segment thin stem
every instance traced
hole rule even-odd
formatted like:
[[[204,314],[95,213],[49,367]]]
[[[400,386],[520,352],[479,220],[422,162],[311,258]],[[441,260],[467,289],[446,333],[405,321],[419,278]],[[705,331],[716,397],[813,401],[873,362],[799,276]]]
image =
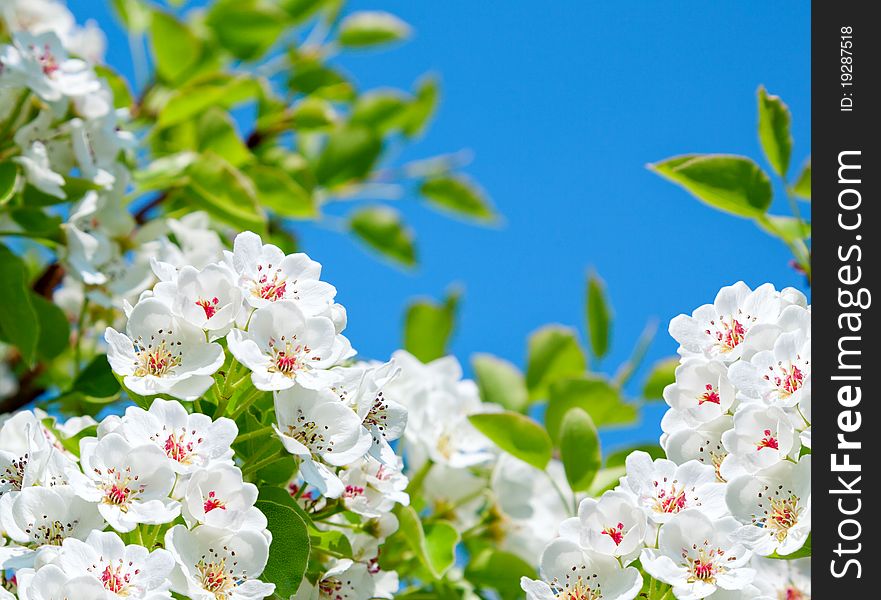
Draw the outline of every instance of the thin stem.
[[[570,516],[576,516],[578,511],[577,510],[576,499],[574,493],[571,499],[571,506],[570,504],[570,500],[551,475],[546,471],[543,472],[550,482],[560,498],[563,504],[570,512]]]
[[[268,457],[249,465],[244,465],[243,471],[243,475],[247,476],[255,473],[260,470],[285,458],[289,458],[290,456],[286,451],[281,450],[276,453]]]
[[[270,425],[255,430],[250,432],[239,435],[235,440],[236,443],[238,443],[261,437],[267,434],[271,434],[274,430],[272,426]]]
[[[254,388],[250,394],[244,397],[230,416],[233,421],[236,421],[257,399],[261,397],[264,392],[261,390]]]

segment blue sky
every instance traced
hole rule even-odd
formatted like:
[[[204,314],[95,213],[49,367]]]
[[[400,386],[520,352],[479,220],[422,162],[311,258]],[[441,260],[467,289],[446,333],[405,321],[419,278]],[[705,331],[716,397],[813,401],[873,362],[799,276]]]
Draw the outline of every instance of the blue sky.
[[[399,157],[404,160],[467,149],[475,156],[466,170],[487,190],[505,223],[490,230],[440,216],[413,199],[397,203],[418,236],[421,265],[413,272],[403,272],[365,253],[355,241],[324,227],[308,225],[299,229],[305,250],[324,265],[325,278],[335,284],[351,318],[347,333],[364,356],[384,358],[400,345],[403,308],[414,295],[440,296],[450,284],[460,284],[465,293],[452,351],[465,363],[473,352],[488,351],[523,365],[528,333],[552,321],[574,326],[584,334],[584,274],[593,266],[606,281],[616,315],[611,354],[597,367],[612,371],[628,354],[648,319],[657,318],[661,325],[647,362],[673,354],[676,346],[665,332],[669,319],[711,300],[719,288],[741,279],[754,286],[767,281],[805,288],[802,278],[788,267],[789,251],[748,222],[710,209],[645,169],[645,163],[687,152],[731,152],[761,158],[756,132],[756,87],[761,84],[787,101],[793,113],[793,171],[797,171],[810,151],[810,6],[800,1],[591,2],[574,0],[541,3],[513,0],[505,2],[382,0],[353,0],[349,9],[387,9],[411,23],[416,33],[408,43],[383,52],[362,52],[339,61],[363,89],[386,86],[409,88],[424,72],[439,73],[443,82],[443,101],[430,133]],[[79,21],[94,17],[109,35],[108,62],[131,78],[132,70],[126,38],[102,1],[69,0]],[[605,434],[608,444],[657,439],[660,407],[647,412],[639,428]],[[773,208],[785,212],[785,200]]]

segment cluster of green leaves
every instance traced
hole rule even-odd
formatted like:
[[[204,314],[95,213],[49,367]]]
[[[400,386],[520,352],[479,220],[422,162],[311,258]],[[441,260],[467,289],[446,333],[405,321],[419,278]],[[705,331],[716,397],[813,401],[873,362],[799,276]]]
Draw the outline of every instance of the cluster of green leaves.
[[[167,214],[202,208],[218,221],[268,237],[288,252],[296,247],[291,225],[295,220],[322,220],[324,207],[331,202],[356,198],[363,201],[347,212],[343,228],[376,252],[402,266],[415,265],[418,255],[413,231],[404,222],[400,211],[381,200],[416,194],[434,208],[482,223],[495,219],[495,212],[480,187],[458,172],[455,157],[442,157],[405,165],[390,165],[389,152],[423,133],[436,110],[440,91],[435,77],[425,77],[410,91],[387,89],[359,90],[355,81],[338,66],[337,54],[392,45],[409,37],[410,26],[389,13],[364,11],[346,14],[341,0],[218,0],[203,10],[166,11],[137,0],[114,0],[120,16],[133,36],[148,38],[154,74],[138,99],[129,101],[149,148],[150,163],[135,173],[135,197],[154,198],[147,206],[162,204]],[[250,131],[239,131],[247,110],[255,115]]]
[[[628,359],[609,375],[594,367],[608,355],[612,340],[613,310],[602,278],[591,272],[586,281],[585,318],[588,344],[582,343],[575,328],[552,324],[540,328],[528,338],[526,364],[524,370],[502,358],[486,353],[474,354],[471,363],[482,401],[500,406],[505,410],[472,415],[469,421],[502,450],[544,472],[554,458],[563,463],[569,490],[558,490],[567,505],[573,504],[576,496],[597,496],[616,485],[624,472],[624,460],[629,453],[639,448],[658,458],[664,454],[657,444],[638,445],[603,453],[598,431],[607,427],[626,426],[636,422],[642,404],[660,400],[663,388],[674,381],[675,357],[660,361],[651,367],[638,398],[628,397],[625,388],[641,365],[656,327],[649,323]],[[434,562],[438,557],[451,558],[457,547],[468,555],[464,581],[480,594],[489,590],[506,600],[523,597],[518,583],[521,576],[534,576],[534,568],[515,555],[496,548],[491,533],[494,515],[485,516],[482,535],[434,533],[437,523],[447,532],[444,516],[431,513],[423,518],[424,533],[417,530],[418,519],[402,518],[401,534],[388,540],[383,552],[398,552],[420,562],[420,586],[410,589],[408,597],[458,598],[456,588],[442,576],[452,562]],[[424,298],[411,303],[404,317],[404,347],[425,363],[446,355],[455,325],[460,296],[453,290],[440,302]],[[411,479],[411,502],[419,509],[420,474]],[[398,567],[395,559],[385,558]]]
[[[701,201],[715,208],[740,217],[751,219],[763,230],[783,241],[791,250],[797,267],[810,279],[811,274],[810,255],[811,224],[802,217],[799,201],[811,201],[811,161],[809,155],[798,175],[790,177],[790,168],[793,140],[791,132],[791,116],[788,106],[777,96],[769,94],[761,85],[758,90],[758,138],[766,160],[773,173],[780,181],[787,197],[791,213],[787,215],[768,214],[774,199],[774,192],[770,176],[755,161],[747,157],[723,154],[689,154],[671,158],[649,165],[651,170],[684,188]]]

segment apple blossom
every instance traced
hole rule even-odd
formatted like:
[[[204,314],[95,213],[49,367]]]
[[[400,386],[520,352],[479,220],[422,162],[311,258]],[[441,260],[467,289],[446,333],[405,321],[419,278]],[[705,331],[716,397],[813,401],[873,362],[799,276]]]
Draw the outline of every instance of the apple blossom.
[[[48,564],[36,571],[32,569],[19,569],[16,573],[16,578],[19,600],[71,600],[71,590],[76,589],[76,600],[107,600],[107,590],[101,583],[92,577],[82,576],[75,578],[68,578],[61,568],[52,564]]]
[[[264,583],[258,579],[267,562],[270,542],[263,533],[249,530],[233,532],[202,525],[190,530],[181,525],[176,525],[166,532],[165,546],[173,555],[177,564],[176,574],[172,578],[172,590],[194,600],[259,600],[272,594],[275,588],[273,584]]]
[[[748,404],[741,407],[733,417],[734,428],[722,433],[722,443],[728,453],[720,468],[721,475],[727,480],[745,472],[752,473],[771,466],[782,460],[797,458],[800,447],[800,443],[788,415],[781,409]]]
[[[550,543],[541,555],[541,580],[533,580],[526,577],[521,578],[521,587],[526,593],[527,600],[561,600],[573,598],[588,600],[631,600],[636,597],[642,587],[643,580],[638,570],[632,567],[621,567],[615,559],[582,548],[576,543],[570,540],[560,538]]]
[[[98,510],[114,529],[121,532],[132,531],[139,523],[158,524],[171,522],[179,514],[180,508],[178,503],[169,497],[175,482],[174,471],[170,468],[166,454],[155,445],[149,444],[134,446],[118,433],[111,433],[101,438],[84,438],[80,444],[83,473],[71,472],[71,483],[78,496],[90,502],[97,503]]]
[[[782,333],[776,340],[772,350],[759,351],[748,361],[739,361],[731,366],[730,376],[741,392],[750,398],[759,399],[768,405],[782,407],[794,407],[804,398],[810,398],[811,382],[811,358],[810,337],[804,329]]]
[[[684,359],[676,369],[675,382],[666,387],[663,393],[664,399],[669,406],[680,413],[687,422],[694,425],[711,421],[727,413],[735,402],[735,387],[728,381],[726,364],[716,361],[707,361],[698,357]]]
[[[208,470],[201,470],[192,475],[187,482],[182,504],[184,520],[190,523],[198,523],[229,531],[238,531],[244,529],[263,531],[266,527],[266,518],[254,505],[257,499],[258,491],[256,486],[243,480],[241,471],[237,467],[222,464],[213,466]]]
[[[340,380],[340,375],[329,369],[351,355],[351,348],[346,339],[336,333],[333,323],[329,318],[308,316],[291,300],[279,300],[255,311],[251,317],[247,332],[234,327],[227,337],[229,349],[238,360],[252,371],[251,377],[255,387],[265,391],[289,389],[296,384],[313,389],[327,388]]]
[[[732,536],[739,526],[733,517],[724,517],[711,520],[705,513],[689,508],[677,514],[661,527],[658,545],[658,549],[647,548],[642,551],[641,562],[646,571],[655,578],[673,586],[673,594],[680,600],[694,600],[707,597],[719,588],[729,590],[741,589],[753,581],[755,571],[747,566],[751,553]]]
[[[567,529],[576,535],[580,545],[605,555],[627,559],[635,558],[643,544],[647,530],[647,521],[645,513],[636,505],[636,498],[627,492],[618,489],[605,492],[599,499],[586,498],[581,501],[578,508],[578,516]]]
[[[801,457],[797,464],[787,461],[782,461],[768,468],[751,475],[742,475],[729,482],[726,493],[726,502],[731,513],[742,525],[733,536],[757,554],[765,556],[775,553],[782,555],[791,554],[803,546],[811,530],[811,456]]]
[[[203,394],[213,383],[212,375],[223,364],[224,356],[223,350],[218,344],[208,343],[200,330],[173,315],[168,307],[159,300],[148,298],[136,304],[131,313],[125,335],[108,326],[105,336],[108,346],[108,358],[115,373],[123,376],[125,385],[136,394],[148,396],[164,393],[183,400],[192,400]]]

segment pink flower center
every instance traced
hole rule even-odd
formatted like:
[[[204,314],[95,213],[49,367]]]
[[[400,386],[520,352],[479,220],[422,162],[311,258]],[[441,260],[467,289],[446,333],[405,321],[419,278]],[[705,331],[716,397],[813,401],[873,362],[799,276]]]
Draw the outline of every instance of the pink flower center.
[[[804,600],[805,596],[803,592],[794,587],[787,587],[784,591],[782,595],[783,600]]]
[[[194,442],[185,440],[185,434],[178,435],[176,432],[169,435],[164,444],[164,449],[168,457],[177,462],[185,464],[189,462],[190,457],[194,450]],[[201,442],[201,438],[196,441]]]
[[[714,333],[709,329],[705,330],[705,333],[714,337],[722,352],[728,352],[732,350],[744,340],[746,333],[745,327],[735,318],[731,317],[728,323],[723,317],[718,321],[712,321],[709,323],[717,329]]]
[[[131,574],[124,571],[122,565],[115,567],[107,565],[100,577],[102,583],[106,590],[116,593],[125,592],[130,582]],[[140,571],[136,569],[133,573],[137,575]]]
[[[227,593],[236,585],[230,573],[226,570],[225,558],[217,562],[207,562],[203,559],[196,566],[198,572],[201,585],[205,590],[214,593],[216,598],[223,600],[229,598]]]
[[[613,540],[616,545],[620,545],[622,541],[624,536],[623,527],[623,523],[619,522],[616,527],[608,527],[601,532],[609,537]]]
[[[699,406],[704,404],[708,402],[713,404],[720,405],[720,396],[717,388],[710,384],[706,384],[705,389],[707,390],[698,397],[698,402]]]
[[[50,49],[49,45],[47,43],[43,48],[41,53],[36,56],[41,66],[43,73],[47,76],[51,76],[59,70],[60,66]],[[32,49],[36,52],[36,48],[32,46]]]
[[[203,506],[205,513],[208,513],[216,509],[226,510],[225,504],[217,497],[214,491],[210,491],[207,498],[205,500]]]
[[[794,495],[783,498],[775,498],[770,501],[770,510],[767,518],[765,521],[765,527],[770,528],[777,540],[781,542],[787,537],[789,529],[796,525],[799,516],[802,511],[798,506],[798,497]]]
[[[360,486],[351,485],[347,485],[344,493],[344,497],[349,498],[353,498],[364,494],[364,488]]]
[[[787,397],[793,394],[803,386],[805,378],[804,372],[796,365],[790,365],[789,368],[784,367],[778,363],[778,373],[774,373],[774,367],[768,367],[772,374],[764,376],[764,379],[771,382],[777,388],[781,396]]]
[[[265,272],[263,265],[258,265],[257,269],[259,274],[257,278],[253,281],[252,294],[260,298],[271,301],[276,301],[284,298],[286,293],[286,281],[280,270],[276,270],[271,277]],[[266,270],[271,270],[272,266],[270,263]]]
[[[203,309],[206,317],[206,319],[211,319],[216,313],[219,300],[216,296],[210,300],[206,299],[200,299],[195,302],[195,304]]]
[[[104,473],[96,468],[96,473],[107,476],[100,486],[104,493],[103,503],[118,506],[122,512],[127,512],[129,506],[136,496],[144,491],[145,486],[139,483],[139,476],[131,474],[131,469],[118,470],[114,468],[110,468]]]
[[[272,357],[272,363],[268,369],[271,372],[277,372],[292,378],[300,371],[307,367],[307,360],[317,361],[322,359],[318,356],[306,356],[313,351],[309,346],[296,342],[296,336],[292,336],[289,340],[283,335],[279,341],[270,338],[269,344]]]
[[[655,510],[662,513],[675,514],[686,508],[687,504],[685,489],[678,489],[675,481],[668,490],[662,488],[657,491],[655,502]],[[655,480],[654,484],[656,487],[660,484]]]
[[[765,448],[770,448],[775,450],[779,449],[777,438],[773,437],[772,433],[770,429],[765,429],[763,433],[764,437],[757,443],[757,450],[759,451]]]
[[[694,547],[690,549],[684,549],[682,553],[684,564],[689,571],[688,582],[693,583],[697,581],[714,584],[718,575],[722,574],[727,570],[725,566],[718,563],[724,560],[725,551],[720,548],[707,548],[708,542],[705,541],[701,547]],[[694,556],[695,549],[697,556]]]

